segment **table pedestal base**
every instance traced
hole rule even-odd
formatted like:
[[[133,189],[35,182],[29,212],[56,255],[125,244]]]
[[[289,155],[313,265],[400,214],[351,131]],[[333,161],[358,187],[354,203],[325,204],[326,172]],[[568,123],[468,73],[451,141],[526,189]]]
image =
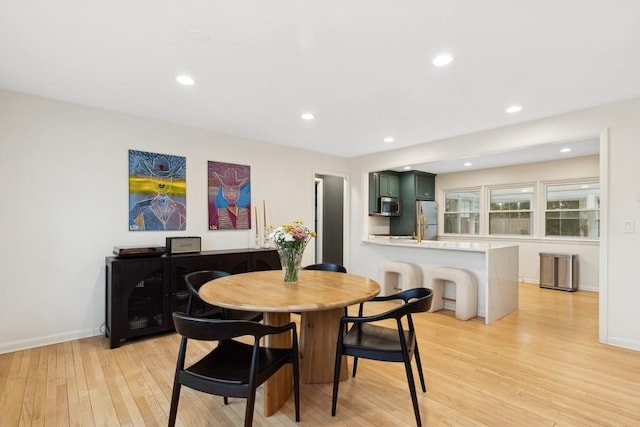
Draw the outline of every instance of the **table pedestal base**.
[[[293,380],[292,369],[290,365],[285,365],[277,373],[264,383],[264,415],[269,416],[275,413],[281,408],[291,395],[293,390]],[[281,326],[290,323],[290,313],[276,313],[264,312],[264,323],[273,326]],[[282,348],[291,346],[291,339],[290,332],[286,334],[267,336],[266,347]]]
[[[341,317],[345,314],[343,308],[310,312],[303,312],[301,316],[300,366],[302,383],[333,383],[336,347]],[[340,380],[345,380],[348,376],[348,368],[345,356],[341,365]]]
[[[301,383],[332,383],[335,360],[335,349],[341,317],[345,314],[343,308],[302,313],[300,324],[300,377]],[[270,379],[264,383],[264,415],[269,416],[278,411],[290,397],[293,391],[292,380],[292,370],[290,366],[284,366]],[[284,325],[290,322],[290,314],[265,312],[264,317],[265,324],[277,326]],[[269,336],[266,345],[270,347],[287,347],[291,345],[291,336],[283,334],[276,336]],[[341,367],[340,380],[345,380],[348,376],[348,367],[346,357],[344,357]]]

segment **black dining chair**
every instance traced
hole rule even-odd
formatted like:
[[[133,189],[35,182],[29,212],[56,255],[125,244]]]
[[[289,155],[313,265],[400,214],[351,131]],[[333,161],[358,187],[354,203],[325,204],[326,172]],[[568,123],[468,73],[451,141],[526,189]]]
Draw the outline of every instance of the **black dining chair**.
[[[303,267],[303,269],[308,270],[314,270],[331,271],[343,273],[347,273],[347,269],[343,266],[339,264],[331,263],[316,263],[318,264],[313,264]]]
[[[240,320],[261,321],[263,318],[263,313],[259,312],[246,311],[223,308],[208,304],[199,297],[199,289],[206,283],[212,280],[231,275],[225,271],[207,270],[203,270],[187,274],[184,278],[186,286],[189,292],[189,298],[187,304],[187,314],[200,317],[217,318],[227,320]]]
[[[358,358],[364,358],[373,360],[404,363],[407,378],[415,415],[417,426],[421,426],[421,421],[411,363],[411,359],[415,357],[423,393],[426,388],[412,316],[413,313],[425,312],[429,310],[433,296],[433,290],[425,288],[413,288],[388,296],[375,297],[365,303],[384,301],[401,300],[402,304],[385,312],[367,316],[362,315],[364,303],[360,304],[358,316],[346,316],[341,319],[340,330],[349,328],[347,334],[338,334],[334,372],[332,403],[332,417],[336,414],[337,399],[342,355],[354,356],[354,363],[352,376],[356,376]],[[388,319],[396,319],[396,328],[383,327],[372,323]],[[406,318],[406,328],[402,323]]]
[[[299,370],[299,356],[296,326],[294,321],[282,326],[271,326],[256,322],[240,320],[222,320],[189,316],[185,313],[173,312],[173,318],[176,331],[182,336],[177,359],[168,423],[170,427],[175,425],[181,387],[183,385],[205,393],[222,396],[226,406],[229,397],[247,398],[244,427],[252,426],[256,392],[257,388],[272,376],[284,365],[291,364],[293,369],[293,379],[295,414],[296,421],[300,421]],[[217,346],[206,355],[189,366],[185,367],[189,340],[208,341],[218,341]],[[268,348],[260,346],[261,339],[267,336],[287,333],[291,335],[292,345],[287,348]],[[236,341],[236,337],[252,337],[252,343]]]
[[[305,270],[314,270],[327,271],[332,272],[347,273],[347,269],[343,266],[339,264],[331,263],[318,263],[314,264],[308,265],[302,268]],[[347,316],[347,306],[344,309],[344,315]],[[299,312],[293,312],[293,314],[302,314]]]

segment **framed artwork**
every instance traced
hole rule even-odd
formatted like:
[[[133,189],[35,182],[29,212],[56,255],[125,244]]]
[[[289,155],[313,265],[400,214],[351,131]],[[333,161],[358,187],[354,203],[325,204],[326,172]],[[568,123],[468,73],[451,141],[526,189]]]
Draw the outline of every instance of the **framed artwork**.
[[[129,150],[129,231],[186,230],[186,158],[184,157],[133,150]]]
[[[251,229],[251,221],[250,166],[218,162],[208,161],[208,196],[209,230],[230,230]]]

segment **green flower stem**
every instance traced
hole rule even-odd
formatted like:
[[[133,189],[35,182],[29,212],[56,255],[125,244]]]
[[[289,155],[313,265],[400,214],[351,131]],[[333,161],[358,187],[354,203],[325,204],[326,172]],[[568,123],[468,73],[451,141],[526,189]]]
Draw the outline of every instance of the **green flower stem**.
[[[305,244],[300,245],[282,246],[277,248],[281,261],[283,273],[283,278],[285,283],[294,284],[298,282],[302,257],[306,246],[306,242],[302,242]]]

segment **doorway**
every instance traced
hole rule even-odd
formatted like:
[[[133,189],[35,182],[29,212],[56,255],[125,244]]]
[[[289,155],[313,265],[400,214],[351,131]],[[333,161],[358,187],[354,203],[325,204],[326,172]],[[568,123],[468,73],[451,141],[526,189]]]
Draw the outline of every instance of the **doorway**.
[[[318,236],[315,240],[315,263],[325,262],[345,265],[345,235],[347,214],[346,209],[346,177],[327,174],[316,173],[314,178],[315,188],[315,221],[314,225]]]

